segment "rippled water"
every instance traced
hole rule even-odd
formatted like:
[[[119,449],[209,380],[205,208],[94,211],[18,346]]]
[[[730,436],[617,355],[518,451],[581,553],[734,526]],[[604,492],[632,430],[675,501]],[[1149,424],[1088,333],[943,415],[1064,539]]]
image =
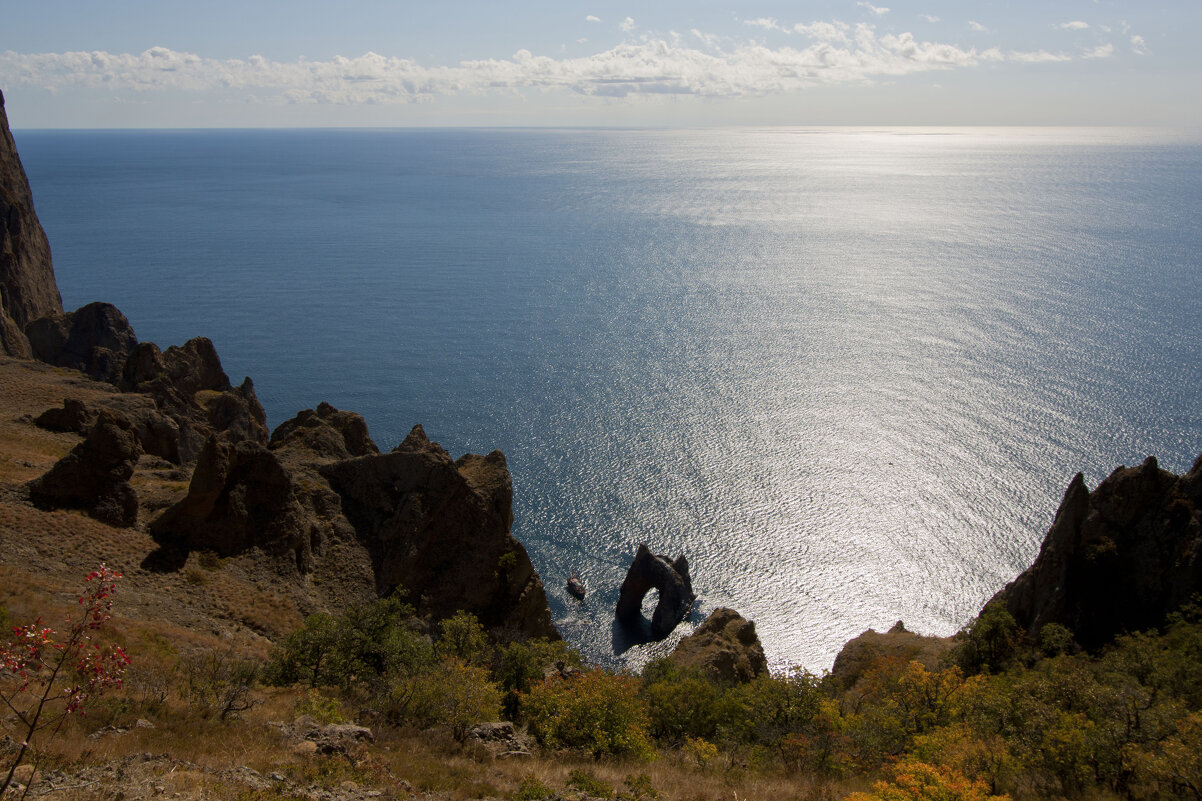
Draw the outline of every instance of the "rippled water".
[[[514,477],[516,530],[543,575],[561,631],[595,660],[636,665],[667,645],[626,647],[610,625],[618,585],[637,544],[689,558],[700,601],[692,621],[725,604],[754,619],[773,663],[826,669],[843,642],[871,625],[950,634],[1033,558],[1071,476],[1080,469],[1092,486],[1115,466],[1156,454],[1166,468],[1183,472],[1202,449],[1202,148],[1196,138],[1160,131],[979,129],[915,130],[767,129],[675,132],[541,131],[17,132],[68,308],[99,298],[118,304],[142,338],[169,345],[199,334],[213,338],[233,379],[251,374],[273,425],[322,400],[362,412],[381,447],[393,447],[416,421],[452,452],[504,450]],[[583,604],[567,596],[562,581],[577,570],[591,591]]]

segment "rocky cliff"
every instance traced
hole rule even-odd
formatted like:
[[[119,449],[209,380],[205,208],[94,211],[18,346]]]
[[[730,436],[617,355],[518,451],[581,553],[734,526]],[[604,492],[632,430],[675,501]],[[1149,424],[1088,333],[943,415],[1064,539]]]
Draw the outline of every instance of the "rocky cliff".
[[[714,610],[694,632],[680,641],[668,659],[682,667],[699,670],[718,682],[730,685],[749,682],[755,678],[768,672],[767,661],[753,622],[746,619],[733,609],[719,608]]]
[[[503,454],[466,455],[455,461],[417,426],[394,452],[380,455],[361,416],[323,404],[282,424],[269,439],[265,415],[249,378],[234,387],[223,369],[213,343],[201,336],[165,350],[137,339],[127,318],[110,303],[90,303],[73,312],[63,312],[46,242],[0,101],[0,354],[76,370],[104,385],[103,392],[81,377],[43,382],[46,370],[3,365],[21,383],[5,396],[26,403],[51,385],[67,387],[51,407],[29,407],[13,423],[32,429],[19,435],[37,445],[12,474],[21,484],[0,483],[9,498],[26,498],[39,512],[79,508],[96,521],[121,528],[121,549],[137,551],[140,535],[154,538],[139,558],[146,577],[180,573],[201,555],[235,558],[255,588],[230,591],[220,602],[229,606],[234,596],[265,596],[276,585],[273,620],[246,609],[238,615],[259,630],[279,634],[302,613],[355,605],[403,586],[419,613],[438,620],[466,608],[500,638],[557,637],[540,579],[521,544],[512,537],[512,485]],[[52,451],[58,460],[45,467],[44,456]],[[40,465],[32,479],[23,470]]]
[[[275,430],[270,447],[247,441],[230,444],[211,436],[193,474],[187,496],[152,522],[149,531],[166,547],[177,551],[210,550],[227,557],[255,550],[284,559],[279,567],[305,575],[359,553],[353,561],[370,565],[370,573],[351,580],[370,580],[381,597],[401,587],[420,614],[439,621],[462,609],[473,613],[499,640],[557,636],[540,579],[521,544],[512,537],[512,483],[502,454],[466,455],[455,461],[417,425],[393,452],[380,455],[360,416],[323,404],[316,411],[307,409]]]
[[[41,317],[61,313],[63,309],[53,271],[48,241],[35,213],[28,181],[18,156],[5,111],[3,94],[0,92],[0,353],[21,358],[30,358],[31,352],[23,330],[31,322]]]
[[[1154,457],[1133,468],[1119,467],[1091,492],[1079,473],[1071,482],[1034,564],[995,596],[1028,633],[1034,636],[1045,624],[1054,622],[1068,627],[1080,645],[1090,649],[1105,644],[1124,631],[1139,631],[1159,626],[1170,613],[1202,591],[1202,455],[1187,474],[1179,476],[1160,469]]]

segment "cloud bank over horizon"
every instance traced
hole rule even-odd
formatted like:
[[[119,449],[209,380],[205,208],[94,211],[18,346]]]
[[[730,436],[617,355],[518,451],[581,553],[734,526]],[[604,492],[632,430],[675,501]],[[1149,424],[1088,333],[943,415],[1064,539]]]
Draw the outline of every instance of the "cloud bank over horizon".
[[[256,102],[338,104],[380,104],[421,102],[447,96],[563,91],[588,97],[641,98],[665,95],[734,98],[788,93],[816,86],[875,83],[917,73],[973,68],[986,63],[1022,64],[1069,61],[1075,58],[1063,52],[1004,50],[996,46],[981,49],[920,39],[910,32],[880,35],[872,24],[817,23],[780,26],[773,20],[758,19],[745,23],[798,36],[798,43],[772,47],[760,41],[732,41],[693,30],[685,34],[645,35],[587,56],[555,58],[521,49],[508,58],[464,60],[452,66],[426,66],[413,59],[368,52],[356,57],[337,56],[324,60],[277,60],[255,55],[244,58],[215,58],[158,46],[136,53],[99,50],[43,53],[0,52],[0,83],[51,92],[79,89],[125,92],[167,91],[239,93]],[[1105,57],[1115,50],[1090,49],[1088,57]]]

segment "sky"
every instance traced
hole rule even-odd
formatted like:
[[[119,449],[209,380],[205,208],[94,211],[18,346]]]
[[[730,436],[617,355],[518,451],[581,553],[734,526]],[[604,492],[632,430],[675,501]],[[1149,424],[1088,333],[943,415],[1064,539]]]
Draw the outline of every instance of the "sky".
[[[12,125],[18,128],[457,126],[973,125],[1115,125],[1202,126],[1202,0],[1157,1],[1075,0],[953,2],[949,0],[775,0],[551,1],[216,0],[0,0],[0,81]]]

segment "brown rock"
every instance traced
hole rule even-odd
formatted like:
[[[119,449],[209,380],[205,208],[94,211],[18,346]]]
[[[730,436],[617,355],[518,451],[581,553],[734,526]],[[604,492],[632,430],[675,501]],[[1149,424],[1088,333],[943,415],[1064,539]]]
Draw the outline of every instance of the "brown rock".
[[[921,635],[907,631],[900,620],[888,632],[882,633],[869,629],[846,643],[836,658],[830,675],[838,690],[846,690],[854,686],[865,672],[882,660],[909,662],[917,661],[932,671],[940,669],[945,656],[952,647],[952,639]]]
[[[454,463],[443,448],[431,442],[417,425],[394,452],[343,460],[321,468],[321,473],[341,497],[343,511],[371,555],[379,594],[386,595],[399,585],[405,588],[420,614],[442,620],[461,609],[474,613],[497,637],[557,637],[541,582],[522,546],[508,533],[512,520],[512,486],[503,455],[498,450],[484,457],[469,455]]]
[[[148,530],[161,542],[191,549],[210,549],[223,556],[235,555],[256,547],[272,555],[289,557],[301,572],[307,572],[313,566],[309,522],[293,491],[291,474],[264,445],[247,441],[232,443],[213,435],[207,442],[195,467],[186,497],[152,521]]]
[[[1055,622],[1067,627],[1082,646],[1092,649],[1111,641],[1117,634],[1160,626],[1168,615],[1202,590],[1202,456],[1184,477],[1161,470],[1152,457],[1136,468],[1119,467],[1091,493],[1079,473],[1071,482],[1035,563],[997,595],[1020,626],[1034,637],[1046,623]]]
[[[272,433],[269,446],[273,449],[288,447],[305,449],[317,456],[332,459],[342,459],[379,453],[379,449],[369,436],[367,425],[361,416],[353,412],[341,411],[323,401],[315,410],[303,410],[290,420],[283,423]]]
[[[641,602],[652,588],[658,589],[659,599],[651,621],[651,636],[657,639],[663,639],[687,616],[695,599],[691,584],[687,561],[683,555],[674,562],[665,556],[652,554],[645,543],[640,545],[620,589],[620,595],[616,610],[616,619],[627,624],[635,623],[642,619]]]
[[[99,410],[103,408],[117,412],[132,424],[143,452],[153,455],[174,463],[179,463],[179,427],[173,420],[158,412],[155,402],[147,396],[136,394],[115,394],[90,407],[81,400],[70,398],[64,399],[63,406],[46,410],[34,421],[38,426],[54,431],[84,433],[93,423]]]
[[[161,412],[175,422],[179,432],[176,463],[190,463],[196,460],[210,436],[217,434],[231,442],[247,441],[265,445],[268,441],[265,413],[255,394],[252,381],[247,377],[240,387],[233,387],[224,371],[212,342],[199,336],[180,346],[171,346],[164,352],[151,342],[138,345],[125,362],[122,373],[116,383],[123,391],[144,393],[152,397]]]
[[[62,313],[63,309],[54,275],[49,244],[35,212],[29,184],[18,155],[5,110],[3,94],[0,92],[0,350],[4,354],[27,359],[32,354],[23,333],[26,325],[40,317]]]
[[[102,410],[88,431],[87,438],[43,475],[29,484],[30,495],[34,503],[45,508],[83,508],[94,518],[116,526],[132,526],[137,520],[137,497],[129,481],[141,451],[136,434],[128,420],[112,412]]]
[[[682,639],[669,658],[681,667],[698,669],[724,684],[746,683],[768,671],[767,661],[753,622],[747,620],[731,608],[718,608],[690,635]]]
[[[56,366],[76,369],[98,380],[112,382],[119,377],[127,359],[137,346],[137,339],[126,317],[112,304],[96,302],[88,304],[74,311],[40,318],[26,325],[25,330],[35,358]]]
[[[66,398],[63,402],[63,406],[49,409],[44,412],[35,419],[35,424],[50,431],[81,433],[95,421],[95,413],[83,401],[72,398]]]

